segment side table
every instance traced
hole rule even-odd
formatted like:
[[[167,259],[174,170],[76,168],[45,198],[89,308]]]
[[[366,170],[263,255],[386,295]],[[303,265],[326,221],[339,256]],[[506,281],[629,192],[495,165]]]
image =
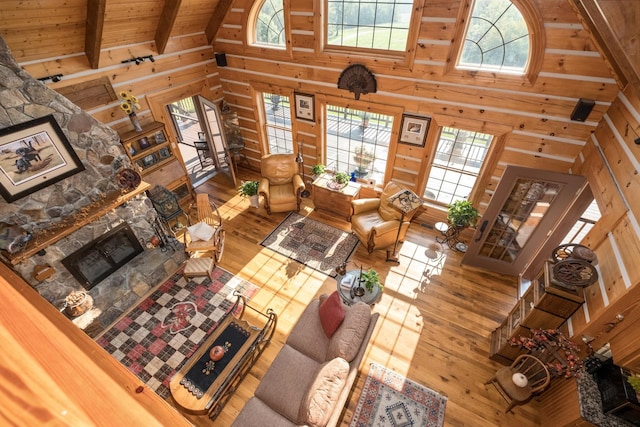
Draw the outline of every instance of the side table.
[[[369,305],[373,305],[379,301],[381,297],[381,290],[379,286],[374,286],[371,292],[364,287],[364,294],[360,296],[356,295],[355,290],[358,287],[360,278],[360,270],[351,270],[346,272],[344,276],[339,275],[336,277],[337,283],[337,289],[342,299],[346,304],[351,305],[359,301],[362,301]]]
[[[323,174],[312,183],[312,199],[315,209],[321,209],[343,216],[349,221],[351,214],[351,201],[358,198],[361,185],[350,181],[343,189],[333,189],[327,186],[331,179],[331,175]]]

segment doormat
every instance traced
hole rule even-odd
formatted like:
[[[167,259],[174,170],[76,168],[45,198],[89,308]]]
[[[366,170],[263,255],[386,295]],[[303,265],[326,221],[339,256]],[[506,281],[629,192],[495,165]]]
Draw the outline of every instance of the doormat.
[[[357,405],[350,427],[366,427],[370,426],[383,427],[402,427],[417,426],[442,427],[444,423],[445,407],[447,398],[376,363],[372,363]]]
[[[205,277],[191,278],[187,281],[179,270],[99,337],[95,341],[160,396],[166,398],[170,396],[169,381],[175,373],[215,328],[224,315],[230,310],[237,298],[232,294],[237,290],[242,293],[248,300],[255,295],[259,288],[221,268],[216,266],[212,273],[212,279]]]
[[[303,216],[292,211],[261,243],[261,245],[322,273],[332,277],[336,277],[335,268],[347,261],[357,247],[359,241],[356,236],[320,222]]]

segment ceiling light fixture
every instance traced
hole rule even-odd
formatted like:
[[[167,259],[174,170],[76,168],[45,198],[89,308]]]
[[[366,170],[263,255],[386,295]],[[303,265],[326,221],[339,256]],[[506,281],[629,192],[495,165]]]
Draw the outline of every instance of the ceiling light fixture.
[[[49,80],[50,80],[53,82],[58,82],[62,79],[63,75],[64,74],[56,74],[54,75],[48,76],[46,77],[38,78],[38,80],[44,83]]]
[[[126,63],[135,62],[136,65],[139,65],[147,60],[151,62],[155,62],[155,58],[151,55],[146,55],[148,56],[133,57],[135,58],[127,59],[120,62],[124,64]]]

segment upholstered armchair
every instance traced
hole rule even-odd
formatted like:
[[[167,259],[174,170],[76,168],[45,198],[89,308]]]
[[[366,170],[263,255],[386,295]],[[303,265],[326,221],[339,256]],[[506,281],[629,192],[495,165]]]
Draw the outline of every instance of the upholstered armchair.
[[[265,208],[270,215],[272,212],[299,211],[301,203],[301,194],[305,187],[304,183],[298,172],[299,167],[295,160],[295,154],[270,154],[262,157],[261,162],[261,172],[262,178],[259,185],[258,194],[263,196]]]
[[[367,247],[368,252],[370,253],[377,249],[384,249],[394,245],[397,236],[400,242],[404,241],[406,233],[409,227],[411,218],[416,211],[404,216],[401,226],[400,221],[402,217],[402,213],[397,209],[388,204],[387,199],[405,188],[391,181],[385,187],[380,198],[372,198],[356,199],[351,202],[352,208],[351,225],[352,231],[359,239],[362,244]]]

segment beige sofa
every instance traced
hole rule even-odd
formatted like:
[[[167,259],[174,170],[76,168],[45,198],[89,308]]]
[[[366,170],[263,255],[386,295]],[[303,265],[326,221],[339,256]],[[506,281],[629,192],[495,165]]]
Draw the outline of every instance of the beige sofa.
[[[320,304],[326,296],[322,296],[309,304],[294,327],[285,344],[276,357],[257,388],[254,395],[246,404],[233,423],[234,427],[336,426],[357,376],[358,370],[379,315],[372,314],[369,306],[360,301],[352,306],[344,306],[345,315],[344,319],[334,334],[328,339],[320,320]]]

